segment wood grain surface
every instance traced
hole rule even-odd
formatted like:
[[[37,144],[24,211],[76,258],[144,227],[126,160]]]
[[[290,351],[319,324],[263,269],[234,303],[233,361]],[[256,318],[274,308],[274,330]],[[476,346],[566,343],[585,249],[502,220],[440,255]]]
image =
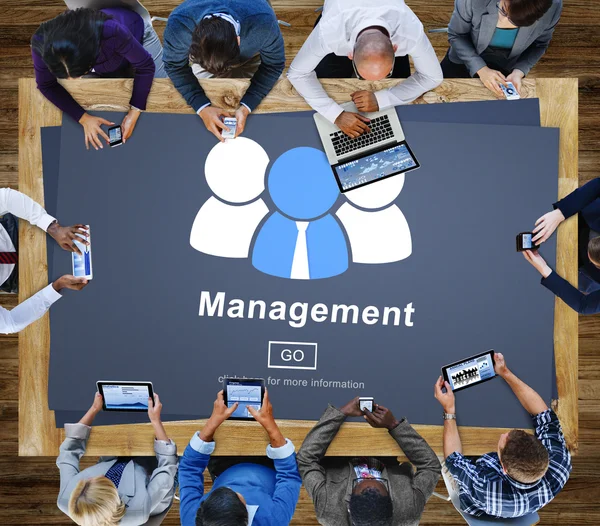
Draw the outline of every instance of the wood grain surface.
[[[19,360],[17,335],[0,336],[0,524],[38,526],[42,524],[62,525],[73,524],[57,509],[58,475],[54,458],[16,457],[18,453],[18,380]],[[529,78],[546,78],[561,77],[579,80],[579,186],[599,175],[600,153],[600,1],[571,0],[564,4],[564,10],[547,53],[531,72]],[[573,462],[573,474],[561,493],[540,512],[542,525],[573,526],[600,524],[600,352],[600,316],[579,316],[579,451]],[[21,140],[18,130],[18,79],[33,76],[29,44],[31,36],[40,23],[59,14],[65,8],[61,0],[0,0],[1,13],[0,20],[0,185],[18,189],[18,145]],[[277,17],[292,23],[293,28],[282,28],[288,65],[310,31],[317,16],[313,9],[321,4],[321,0],[273,0]],[[407,0],[427,29],[446,26],[452,12],[453,0]],[[420,524],[432,526],[465,524],[448,502],[430,498]],[[317,526],[312,504],[303,488],[292,526]],[[153,15],[168,16],[180,0],[147,0],[143,2]],[[443,57],[447,48],[447,34],[428,34],[439,58]],[[0,295],[0,305],[10,309],[18,303],[16,295]],[[178,503],[163,524],[170,526],[179,525]],[[83,458],[82,469],[98,460],[92,454]],[[158,21],[155,27],[161,37],[165,25]],[[441,482],[436,491],[444,492]],[[180,453],[185,443],[179,442]]]

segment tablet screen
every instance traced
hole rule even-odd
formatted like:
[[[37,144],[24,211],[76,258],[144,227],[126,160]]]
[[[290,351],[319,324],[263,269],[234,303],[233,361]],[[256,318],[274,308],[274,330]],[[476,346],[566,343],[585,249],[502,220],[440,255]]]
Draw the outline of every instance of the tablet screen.
[[[254,407],[257,411],[260,410],[262,403],[262,383],[260,380],[246,381],[238,381],[228,380],[227,387],[227,403],[228,407],[232,407],[236,402],[240,405],[232,415],[233,418],[254,418],[248,411],[248,406]]]
[[[149,385],[103,384],[102,389],[106,410],[131,410],[148,411]]]
[[[495,376],[494,366],[491,351],[484,354],[470,358],[462,362],[445,367],[445,372],[449,383],[453,391],[459,389],[473,385],[491,378]]]
[[[392,147],[339,164],[333,167],[341,192],[345,192],[364,185],[419,167],[419,164],[405,141],[397,144]]]

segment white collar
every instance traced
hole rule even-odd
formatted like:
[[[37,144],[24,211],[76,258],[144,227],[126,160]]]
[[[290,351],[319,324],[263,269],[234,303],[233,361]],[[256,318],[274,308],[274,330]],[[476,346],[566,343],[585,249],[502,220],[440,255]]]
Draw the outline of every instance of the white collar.
[[[234,27],[236,34],[239,38],[241,26],[239,22],[232,17],[232,16],[225,13],[213,13],[215,14],[210,14],[205,16],[203,19],[205,19],[213,17],[218,17],[223,19],[231,23]]]
[[[255,515],[259,507],[258,505],[246,505],[246,508],[248,512],[248,526],[251,526]]]

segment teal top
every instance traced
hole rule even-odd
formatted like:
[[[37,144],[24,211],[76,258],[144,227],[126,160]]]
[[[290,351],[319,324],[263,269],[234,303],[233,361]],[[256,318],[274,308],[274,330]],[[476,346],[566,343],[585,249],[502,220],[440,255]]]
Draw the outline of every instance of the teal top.
[[[494,47],[508,49],[512,49],[518,32],[519,28],[510,29],[496,28],[493,36],[490,42],[489,46]]]

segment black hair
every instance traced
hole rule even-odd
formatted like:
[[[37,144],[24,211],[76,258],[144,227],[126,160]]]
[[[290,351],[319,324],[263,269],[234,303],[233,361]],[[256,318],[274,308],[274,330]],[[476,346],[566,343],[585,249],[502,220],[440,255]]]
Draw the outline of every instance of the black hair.
[[[588,251],[591,258],[595,264],[600,263],[600,235],[589,240],[588,245]]]
[[[112,17],[98,10],[86,8],[65,11],[53,19],[43,23],[35,33],[31,40],[32,49],[39,54],[52,74],[58,78],[78,78],[89,72],[95,64],[98,57],[104,22]]]
[[[190,55],[192,62],[197,64],[213,75],[218,76],[226,72],[239,62],[240,50],[234,26],[228,21],[220,17],[213,16],[202,20],[195,27],[190,48]]]
[[[552,6],[553,0],[508,0],[506,9],[508,17],[511,23],[518,27],[525,27],[530,26],[542,17],[550,8]]]
[[[248,513],[246,507],[235,492],[229,488],[225,487],[221,487],[212,491],[205,501],[203,501],[196,515],[196,526],[247,526],[248,522]]]
[[[393,517],[393,508],[391,499],[389,495],[382,495],[374,489],[370,488],[359,494],[351,494],[349,510],[353,526],[391,526]]]

